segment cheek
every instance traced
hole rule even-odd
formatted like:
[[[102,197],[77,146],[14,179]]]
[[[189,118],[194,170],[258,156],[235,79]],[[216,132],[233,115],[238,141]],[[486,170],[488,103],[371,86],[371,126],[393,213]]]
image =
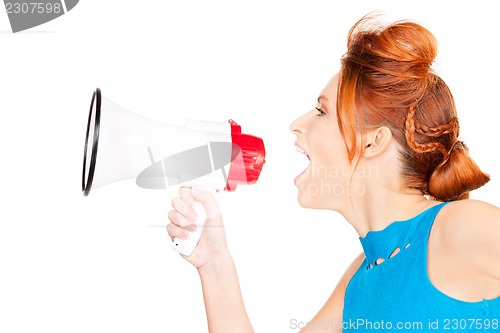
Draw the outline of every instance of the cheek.
[[[330,175],[345,174],[346,170],[343,169],[349,166],[346,147],[340,133],[338,133],[338,128],[334,128],[335,127],[331,126],[314,132],[311,137],[312,148],[311,152],[313,157],[312,160],[312,166],[323,169],[321,174],[325,175],[326,174]],[[330,170],[323,170],[326,168]]]

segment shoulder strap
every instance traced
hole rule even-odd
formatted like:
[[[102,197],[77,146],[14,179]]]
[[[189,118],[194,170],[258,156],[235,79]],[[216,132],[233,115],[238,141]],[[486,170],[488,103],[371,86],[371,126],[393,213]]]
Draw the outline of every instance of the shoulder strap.
[[[450,202],[444,202],[434,206],[430,208],[423,214],[422,214],[421,218],[416,225],[416,229],[413,237],[412,242],[419,243],[416,249],[414,248],[417,252],[414,253],[415,259],[416,269],[419,275],[428,277],[427,259],[428,255],[428,244],[429,236],[437,215],[444,206]]]
[[[422,214],[416,226],[415,238],[419,240],[423,240],[423,241],[427,246],[428,239],[433,225],[435,221],[437,215],[443,207],[450,202],[443,202],[430,208]]]

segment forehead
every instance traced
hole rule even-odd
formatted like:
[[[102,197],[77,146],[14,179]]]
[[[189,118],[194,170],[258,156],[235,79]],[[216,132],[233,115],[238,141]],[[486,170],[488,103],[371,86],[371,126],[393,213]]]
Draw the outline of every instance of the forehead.
[[[319,101],[330,105],[331,106],[335,106],[336,104],[338,85],[338,74],[337,74],[335,75],[334,75],[323,89],[318,100]]]

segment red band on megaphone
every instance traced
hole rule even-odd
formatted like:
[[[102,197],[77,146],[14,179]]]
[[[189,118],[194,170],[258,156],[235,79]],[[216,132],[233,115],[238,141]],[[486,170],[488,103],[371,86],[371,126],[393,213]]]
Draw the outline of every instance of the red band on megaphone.
[[[246,134],[241,134],[241,126],[232,120],[228,120],[231,126],[231,131],[232,143],[240,149],[233,149],[233,153],[238,155],[233,157],[232,155],[226,188],[227,191],[235,191],[237,184],[254,184],[258,179],[265,161],[265,149],[263,141],[261,138]]]

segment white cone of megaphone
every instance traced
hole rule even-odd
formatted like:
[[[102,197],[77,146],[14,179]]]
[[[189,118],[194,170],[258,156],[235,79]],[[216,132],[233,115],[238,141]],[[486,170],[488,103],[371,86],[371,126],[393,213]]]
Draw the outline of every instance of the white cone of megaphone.
[[[128,111],[102,96],[98,87],[93,94],[88,119],[84,152],[82,179],[82,190],[85,197],[93,189],[122,180],[135,178],[138,186],[149,189],[162,189],[179,185],[220,190],[235,191],[237,184],[252,184],[257,181],[265,161],[265,148],[261,138],[241,133],[241,127],[232,120],[223,123],[193,120],[187,121],[184,127],[151,120]],[[182,254],[189,255],[197,244],[202,228],[197,228],[199,235],[190,235],[188,242],[174,239],[173,246]],[[205,214],[197,207],[199,217]],[[202,225],[205,219],[196,223]]]

